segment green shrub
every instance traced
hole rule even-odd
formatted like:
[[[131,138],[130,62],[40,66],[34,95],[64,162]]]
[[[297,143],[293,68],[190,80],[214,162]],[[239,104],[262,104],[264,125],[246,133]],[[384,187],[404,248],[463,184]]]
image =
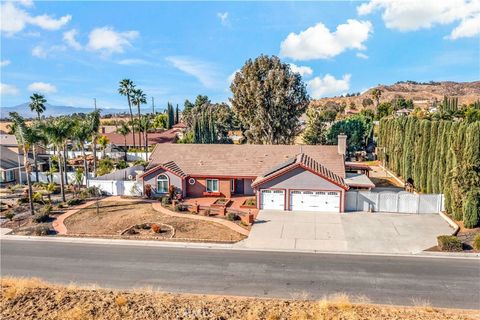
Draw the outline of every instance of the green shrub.
[[[12,220],[15,215],[13,214],[15,213],[9,212],[7,213],[5,213],[4,217],[9,220]]]
[[[51,213],[53,209],[52,205],[48,204],[44,206],[42,210],[43,213],[47,214],[47,215]]]
[[[19,204],[24,204],[29,202],[29,201],[28,197],[22,197],[18,199],[17,202]]]
[[[121,170],[119,169],[124,169],[129,167],[129,165],[125,160],[121,160],[117,162],[115,166],[116,166],[116,169]]]
[[[39,203],[44,203],[43,196],[44,195],[40,192],[34,192],[32,197],[34,202]]]
[[[238,220],[238,216],[234,213],[227,213],[227,217],[226,215],[227,220],[232,221]]]
[[[480,224],[480,190],[472,190],[467,193],[466,198],[463,204],[463,214],[464,226],[467,228],[474,228]]]
[[[48,235],[50,231],[49,227],[48,227],[44,225],[36,226],[33,232],[36,236],[44,236]]]
[[[250,198],[246,200],[244,204],[247,206],[256,206],[256,198]]]
[[[474,237],[473,244],[473,248],[476,250],[480,250],[480,233],[478,234]]]
[[[163,206],[167,206],[167,205],[171,204],[171,200],[170,199],[168,196],[165,196],[161,198],[161,202]]]
[[[438,246],[441,251],[457,252],[463,250],[462,242],[455,236],[443,235],[437,237]]]
[[[49,220],[49,216],[48,214],[44,212],[40,212],[40,213],[35,214],[32,220],[36,223],[43,223],[48,221]]]
[[[72,198],[67,201],[67,205],[72,206],[78,205],[84,202],[82,199],[76,198]]]
[[[174,211],[179,212],[184,212],[188,211],[188,205],[184,204],[177,204],[176,206],[175,204]]]

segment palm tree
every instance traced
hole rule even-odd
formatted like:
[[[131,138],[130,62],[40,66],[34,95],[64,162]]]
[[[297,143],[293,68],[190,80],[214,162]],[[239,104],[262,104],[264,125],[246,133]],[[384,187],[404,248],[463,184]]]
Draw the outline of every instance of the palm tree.
[[[99,137],[98,142],[102,149],[103,157],[101,158],[106,158],[106,149],[110,141],[109,142],[109,138],[103,135]]]
[[[23,150],[24,164],[26,175],[28,188],[28,192],[30,211],[31,214],[34,215],[33,195],[33,191],[32,184],[30,176],[31,170],[31,166],[28,155],[30,148],[32,144],[32,136],[31,129],[26,125],[25,121],[19,114],[15,112],[11,112],[10,116],[14,124],[14,132],[18,142],[19,146],[21,146]]]
[[[67,201],[66,200],[65,196],[64,179],[63,172],[62,155],[62,151],[64,148],[69,137],[70,137],[74,124],[70,119],[65,117],[61,117],[48,122],[43,125],[43,130],[45,134],[48,138],[51,144],[55,145],[57,154],[58,164],[60,175],[60,179],[61,193],[63,202]]]
[[[148,131],[151,126],[151,121],[149,116],[148,115],[144,115],[139,119],[138,124],[139,130],[144,133],[144,139],[145,157],[145,161],[148,161]]]
[[[145,93],[140,89],[133,89],[132,92],[132,104],[136,106],[137,106],[138,112],[138,118],[139,122],[141,118],[141,111],[140,109],[142,104],[146,104],[147,102]],[[141,134],[139,131],[139,145],[141,145]]]
[[[40,121],[40,114],[44,112],[46,109],[45,104],[47,101],[43,95],[36,93],[29,97],[31,101],[29,105],[31,111],[37,113],[38,120]]]
[[[126,122],[122,121],[119,128],[117,128],[116,132],[124,136],[125,148],[125,153],[124,160],[127,161],[127,135],[131,132],[130,128]]]
[[[376,106],[378,107],[381,95],[382,95],[382,90],[377,88],[373,88],[375,89],[372,89],[371,93],[372,97],[376,102]]]
[[[132,91],[134,90],[135,86],[133,82],[129,79],[124,79],[119,82],[119,88],[118,90],[119,94],[127,97],[128,107],[129,105],[130,117],[131,122],[133,125],[133,119],[132,104],[131,100],[132,96]],[[135,149],[135,132],[133,127],[132,125],[133,139],[133,145]]]
[[[97,159],[96,154],[97,150],[96,148],[98,135],[98,131],[100,127],[100,110],[96,110],[88,114],[87,118],[86,119],[86,125],[92,141],[93,160],[93,172],[94,176],[96,176],[97,166]]]
[[[35,175],[35,181],[38,182],[39,180],[38,166],[37,155],[37,145],[42,142],[43,143],[47,142],[44,140],[46,140],[42,134],[40,127],[40,122],[34,122],[32,126],[30,127],[31,133],[32,151],[34,163]]]
[[[82,152],[83,162],[83,171],[85,175],[85,182],[87,186],[88,184],[88,167],[85,150],[85,144],[87,140],[91,137],[91,134],[90,129],[88,123],[88,118],[82,120],[76,121],[75,126],[73,130],[73,137],[78,143]]]

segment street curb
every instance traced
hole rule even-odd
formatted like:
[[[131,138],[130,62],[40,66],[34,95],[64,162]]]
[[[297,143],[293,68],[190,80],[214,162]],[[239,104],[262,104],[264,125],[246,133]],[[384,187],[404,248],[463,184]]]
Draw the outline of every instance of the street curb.
[[[439,214],[453,229],[454,227],[454,232],[451,234],[454,236],[457,234],[460,229],[459,225],[443,212],[441,211],[440,210]]]
[[[249,251],[281,253],[281,252],[296,253],[324,254],[339,255],[371,256],[392,257],[427,258],[460,259],[468,259],[479,260],[480,253],[473,253],[469,254],[465,253],[424,252],[405,254],[379,253],[345,252],[324,251],[312,250],[308,250],[268,249],[254,249],[239,246],[239,243],[235,244],[201,243],[172,242],[166,241],[136,240],[111,239],[91,238],[76,238],[48,236],[45,237],[33,236],[8,235],[0,238],[1,241],[37,241],[50,242],[73,243],[86,244],[109,245],[141,246],[152,247],[175,248],[205,249],[224,250]]]

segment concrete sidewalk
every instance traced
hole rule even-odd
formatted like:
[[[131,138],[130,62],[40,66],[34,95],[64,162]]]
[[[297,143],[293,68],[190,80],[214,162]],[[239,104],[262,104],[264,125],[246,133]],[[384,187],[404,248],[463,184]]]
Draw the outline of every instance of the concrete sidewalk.
[[[418,253],[436,245],[436,236],[444,234],[451,234],[453,230],[438,214],[423,214],[419,215],[384,213],[332,213],[292,212],[269,210],[262,210],[257,218],[257,222],[252,228],[249,238],[243,241],[245,248],[258,249],[307,250],[330,252],[405,254]]]

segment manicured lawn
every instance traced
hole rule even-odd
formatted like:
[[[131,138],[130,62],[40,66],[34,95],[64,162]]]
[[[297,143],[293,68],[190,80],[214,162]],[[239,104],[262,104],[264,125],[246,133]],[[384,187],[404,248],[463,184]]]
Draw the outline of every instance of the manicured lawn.
[[[153,210],[151,203],[128,201],[122,202],[100,201],[98,215],[95,204],[80,211],[65,220],[65,225],[70,235],[94,236],[105,236],[126,238],[133,237],[128,235],[120,236],[121,232],[134,225],[145,223],[158,223],[170,225],[176,230],[173,239],[189,239],[193,241],[238,241],[244,239],[244,236],[222,225],[212,222],[194,220],[186,218],[172,217]],[[135,238],[149,239],[154,237],[147,234],[135,235]],[[156,238],[163,237],[160,233]]]

